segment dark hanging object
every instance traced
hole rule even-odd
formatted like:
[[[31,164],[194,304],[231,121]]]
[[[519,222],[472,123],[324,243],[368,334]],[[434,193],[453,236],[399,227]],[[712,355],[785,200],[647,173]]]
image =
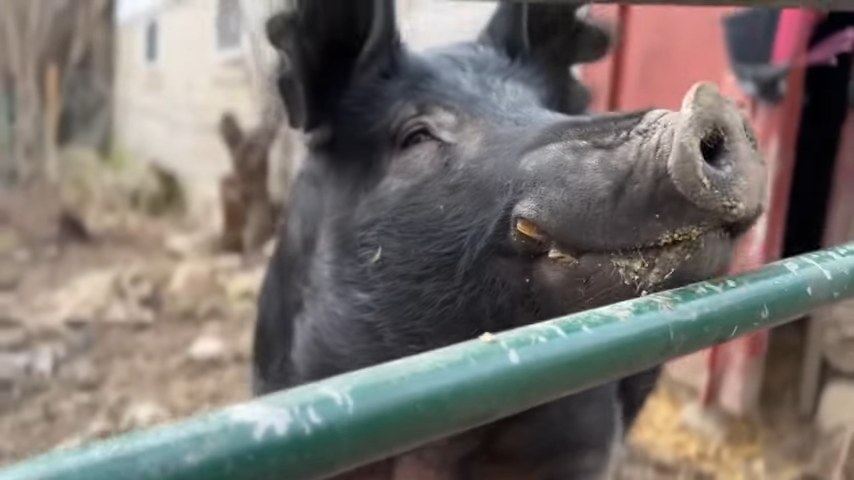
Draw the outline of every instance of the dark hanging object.
[[[772,64],[772,56],[780,13],[780,9],[762,8],[750,8],[724,17],[723,23],[727,53],[730,65],[740,86],[746,94],[765,102],[772,103],[779,102],[785,94],[785,80],[790,67],[788,64],[778,65]]]

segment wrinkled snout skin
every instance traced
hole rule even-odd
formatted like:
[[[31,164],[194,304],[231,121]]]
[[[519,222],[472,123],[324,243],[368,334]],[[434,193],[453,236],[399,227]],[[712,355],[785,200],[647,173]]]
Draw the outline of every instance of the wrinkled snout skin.
[[[697,83],[685,95],[680,111],[656,110],[634,114],[568,120],[551,127],[543,145],[533,145],[520,164],[527,193],[514,208],[515,238],[533,254],[546,256],[536,272],[545,292],[573,282],[570,278],[580,276],[590,281],[572,295],[562,292],[551,301],[553,313],[600,305],[590,293],[606,287],[599,282],[603,270],[615,269],[625,285],[639,294],[700,280],[716,274],[728,261],[732,238],[748,229],[764,210],[767,176],[765,161],[758,150],[754,131],[733,101],[721,96],[713,83]]]
[[[295,179],[260,296],[253,357],[254,393],[268,393],[562,315],[713,277],[724,270],[734,244],[763,211],[767,173],[750,127],[737,108],[710,84],[699,83],[686,92],[679,111],[659,110],[603,115],[585,113],[587,93],[568,67],[602,58],[611,42],[605,29],[578,18],[576,5],[500,2],[478,39],[425,52],[409,51],[398,35],[393,0],[297,0],[297,11],[276,16],[267,25],[268,38],[283,56],[278,86],[292,125],[308,134],[308,156]],[[614,472],[623,440],[656,383],[658,366],[337,477],[352,480],[605,480]]]
[[[518,216],[542,214],[546,229],[553,229],[558,237],[572,239],[578,249],[616,250],[627,247],[624,240],[613,237],[622,225],[602,220],[603,210],[609,212],[612,220],[628,222],[638,230],[634,244],[654,245],[663,242],[664,236],[689,225],[706,229],[731,228],[748,225],[762,212],[765,193],[766,174],[764,160],[757,149],[755,135],[746,120],[731,102],[720,95],[713,84],[702,83],[694,86],[686,95],[681,111],[655,110],[627,117],[616,117],[617,121],[602,117],[586,121],[597,126],[593,131],[576,127],[573,120],[566,121],[564,137],[528,153],[520,164],[532,185],[539,185],[544,198],[532,198],[529,206],[519,205]],[[577,225],[589,226],[583,231],[578,231]],[[584,199],[586,203],[579,205],[578,198]]]

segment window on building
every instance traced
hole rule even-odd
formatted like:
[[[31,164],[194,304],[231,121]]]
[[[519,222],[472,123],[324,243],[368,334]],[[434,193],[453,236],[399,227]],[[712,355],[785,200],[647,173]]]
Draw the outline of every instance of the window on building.
[[[228,51],[238,49],[241,44],[243,18],[239,0],[217,0],[216,23],[216,45],[218,50],[223,51]]]
[[[152,21],[146,26],[145,33],[145,59],[147,63],[153,63],[157,60],[158,52],[158,26],[156,21]]]

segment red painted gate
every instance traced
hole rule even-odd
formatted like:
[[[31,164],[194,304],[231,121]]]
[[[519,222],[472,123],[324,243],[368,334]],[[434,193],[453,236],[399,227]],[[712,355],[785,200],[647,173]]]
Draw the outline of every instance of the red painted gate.
[[[801,107],[804,68],[795,68],[790,71],[784,101],[772,106],[758,103],[742,95],[735,83],[727,57],[722,18],[738,9],[730,7],[700,7],[597,5],[592,8],[593,17],[604,20],[615,28],[619,41],[613,53],[601,62],[584,67],[580,74],[592,90],[594,111],[643,109],[653,106],[678,109],[685,91],[698,80],[716,81],[724,93],[741,101],[757,130],[761,146],[769,163],[769,209],[739,246],[730,270],[736,272],[752,269],[780,257]],[[696,388],[708,403],[714,403],[735,414],[744,414],[757,404],[767,346],[768,332],[761,332],[672,362],[666,368],[673,377]],[[805,53],[811,29],[816,16],[804,10],[793,9],[781,12],[772,59],[784,62]]]

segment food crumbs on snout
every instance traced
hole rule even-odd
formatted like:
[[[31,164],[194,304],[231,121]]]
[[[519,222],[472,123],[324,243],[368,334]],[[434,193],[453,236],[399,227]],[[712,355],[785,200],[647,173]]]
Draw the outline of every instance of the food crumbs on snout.
[[[496,339],[495,335],[489,332],[485,332],[478,338],[482,341],[487,343],[491,343],[496,341]]]
[[[705,233],[705,229],[698,227],[687,227],[668,232],[659,237],[657,245],[662,247],[672,245],[676,243],[687,242],[693,241],[697,239]]]
[[[635,285],[639,291],[646,290],[666,280],[679,266],[692,257],[704,232],[701,227],[690,227],[669,232],[661,236],[656,243],[652,246],[632,252],[618,253],[611,256],[610,261],[625,285]]]

